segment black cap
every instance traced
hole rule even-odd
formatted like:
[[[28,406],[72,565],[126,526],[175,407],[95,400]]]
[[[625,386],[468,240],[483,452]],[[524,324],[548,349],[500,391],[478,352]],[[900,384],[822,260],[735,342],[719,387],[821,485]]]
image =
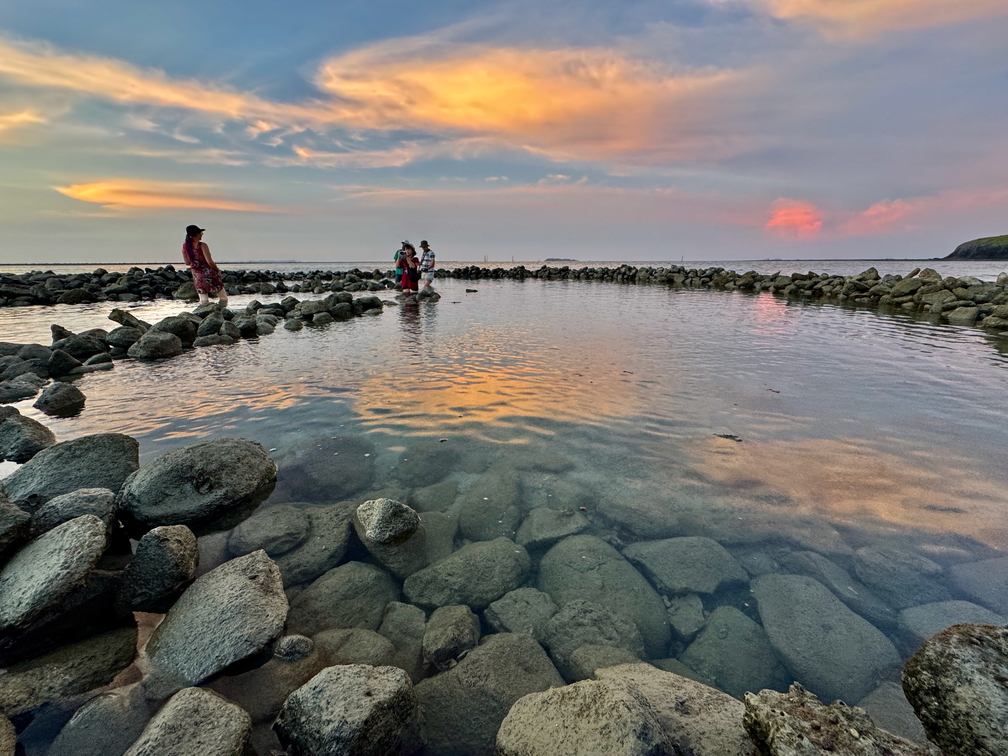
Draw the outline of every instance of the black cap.
[[[421,246],[429,246],[427,240],[422,240],[420,243]]]
[[[187,236],[191,237],[205,231],[206,229],[198,227],[197,225],[189,225],[186,229]]]

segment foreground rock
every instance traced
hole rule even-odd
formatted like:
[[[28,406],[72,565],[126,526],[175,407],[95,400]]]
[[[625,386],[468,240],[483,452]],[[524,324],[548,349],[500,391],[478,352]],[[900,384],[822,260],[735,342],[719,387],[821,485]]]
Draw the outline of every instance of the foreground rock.
[[[930,638],[906,663],[903,673],[903,690],[931,740],[939,746],[946,756],[992,756],[1008,753],[1008,689],[1005,672],[1008,667],[1008,628],[985,625],[962,624],[954,626]]]
[[[160,756],[164,754],[175,756],[243,756],[251,732],[251,719],[245,711],[212,692],[198,688],[185,688],[172,696],[144,729],[140,737],[126,752],[126,756]]]
[[[194,579],[199,562],[199,554],[196,536],[186,526],[159,526],[145,534],[137,545],[133,558],[125,569],[117,598],[117,606],[120,612],[167,612],[184,590]]]
[[[159,525],[185,525],[192,527],[206,526],[232,510],[250,505],[276,474],[276,467],[261,445],[254,441],[225,438],[193,444],[164,454],[128,477],[117,498],[122,520],[134,530],[142,532]]]
[[[57,443],[54,434],[38,421],[21,415],[18,410],[12,407],[0,407],[0,460],[7,460],[21,464],[28,461],[39,452]]]
[[[942,756],[938,750],[929,744],[917,744],[877,728],[863,709],[850,707],[838,701],[828,706],[824,705],[813,695],[796,683],[785,693],[766,690],[758,694],[746,693],[744,725],[761,752],[773,756],[810,756],[840,753],[856,756]]]
[[[17,737],[16,732],[11,722],[4,717],[0,716],[0,756],[14,756],[15,752]]]
[[[134,438],[121,434],[96,434],[56,444],[40,452],[1,483],[10,501],[31,512],[51,498],[83,488],[104,488],[114,492],[119,491],[124,481],[139,468],[139,444]]]
[[[30,515],[26,512],[10,503],[0,490],[0,566],[22,545],[30,539]]]
[[[155,671],[189,685],[196,685],[233,664],[263,652],[282,634],[288,611],[288,605],[277,566],[260,551],[227,562],[199,578],[186,590],[154,632],[147,646],[147,652]]]
[[[107,489],[100,488],[82,489],[52,498],[34,512],[31,522],[31,537],[36,537],[70,520],[85,514],[91,514],[99,518],[110,530],[116,515],[114,494]]]
[[[434,607],[458,604],[465,604],[475,611],[479,611],[520,585],[530,568],[530,560],[526,550],[507,538],[498,538],[492,541],[476,542],[463,547],[447,558],[413,574],[404,582],[403,591],[411,602],[423,606]]]
[[[181,354],[183,350],[183,343],[176,334],[160,331],[148,331],[127,349],[127,355],[136,359],[149,360],[170,358]]]

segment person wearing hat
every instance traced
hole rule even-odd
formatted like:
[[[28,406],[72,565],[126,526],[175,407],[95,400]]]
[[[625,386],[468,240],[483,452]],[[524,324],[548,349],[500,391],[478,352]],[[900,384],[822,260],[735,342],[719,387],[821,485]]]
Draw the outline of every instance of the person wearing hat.
[[[193,282],[201,303],[208,303],[210,293],[217,297],[222,308],[227,306],[228,300],[219,268],[212,258],[207,244],[201,241],[205,230],[195,225],[189,225],[186,230],[186,238],[182,250],[183,258],[193,277]]]
[[[426,240],[421,240],[420,245],[423,252],[420,261],[420,271],[424,282],[423,286],[424,290],[430,290],[434,279],[435,255],[433,251]]]
[[[395,251],[393,259],[396,263],[395,273],[394,278],[396,285],[401,285],[403,270],[402,261],[405,259],[407,250],[411,245],[408,240],[403,240],[400,248]]]

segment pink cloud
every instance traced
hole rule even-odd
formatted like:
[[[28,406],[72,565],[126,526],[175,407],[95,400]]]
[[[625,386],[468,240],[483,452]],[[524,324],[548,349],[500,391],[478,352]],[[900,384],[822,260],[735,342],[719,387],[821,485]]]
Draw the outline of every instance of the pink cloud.
[[[927,198],[907,201],[902,199],[881,201],[858,213],[844,223],[841,229],[844,234],[853,236],[874,235],[888,232],[900,221],[919,212],[923,204],[927,202]]]
[[[822,212],[812,203],[781,198],[772,203],[772,216],[766,221],[764,228],[784,238],[793,238],[807,240],[814,239],[818,237],[823,225]]]

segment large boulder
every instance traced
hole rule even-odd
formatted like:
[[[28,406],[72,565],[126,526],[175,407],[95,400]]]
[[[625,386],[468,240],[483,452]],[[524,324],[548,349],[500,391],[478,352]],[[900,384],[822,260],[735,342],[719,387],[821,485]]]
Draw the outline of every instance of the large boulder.
[[[67,521],[86,514],[91,514],[99,518],[111,530],[116,517],[115,498],[112,492],[104,488],[85,488],[52,498],[33,513],[31,521],[31,537],[36,537]]]
[[[172,333],[151,330],[145,333],[134,343],[128,348],[127,353],[131,358],[148,360],[170,358],[182,353],[183,349],[183,344],[179,337]]]
[[[47,428],[36,420],[22,415],[14,407],[0,407],[0,460],[7,460],[21,464],[28,461],[39,452],[56,443],[55,435]]]
[[[525,549],[504,537],[491,541],[476,542],[463,547],[445,559],[410,575],[404,582],[403,590],[410,602],[426,607],[465,604],[478,612],[522,583],[530,567],[530,559]]]
[[[639,661],[644,655],[644,645],[640,632],[633,622],[589,601],[575,600],[566,604],[546,622],[542,630],[542,643],[565,680],[572,681],[578,678],[571,665],[571,656],[579,648],[585,645],[603,645],[627,650]]]
[[[33,511],[51,498],[83,488],[104,488],[118,492],[124,481],[139,468],[139,444],[134,438],[121,434],[95,434],[56,444],[41,451],[2,482],[3,488],[10,500],[26,510]]]
[[[896,628],[898,616],[865,585],[852,577],[846,570],[820,554],[810,551],[799,551],[789,554],[784,561],[785,571],[808,576],[813,578],[827,587],[847,606],[883,630]]]
[[[188,315],[177,315],[165,318],[152,326],[147,333],[166,333],[173,334],[178,337],[183,344],[188,344],[193,342],[197,336],[198,326]]]
[[[140,539],[132,559],[125,568],[117,597],[117,606],[121,612],[167,612],[184,590],[194,580],[199,562],[197,539],[190,529],[183,525],[154,527]]]
[[[352,436],[324,437],[306,439],[295,444],[277,457],[278,477],[276,500],[323,502],[328,503],[349,497],[368,486],[374,474],[375,447],[369,440]]]
[[[262,653],[281,635],[287,617],[288,605],[278,569],[263,551],[259,551],[229,561],[200,577],[184,592],[155,631],[146,646],[153,670],[183,684],[196,685],[235,663]]]
[[[409,677],[401,669],[385,666],[347,665],[330,667],[323,670],[287,698],[274,725],[274,729],[282,743],[294,754],[310,754],[314,756],[365,756],[398,753],[403,743],[403,732],[415,717],[416,699]]]
[[[276,466],[259,443],[243,439],[224,438],[197,443],[165,453],[130,476],[122,487],[117,499],[121,518],[134,531],[143,532],[154,526],[183,524],[195,528],[208,525],[235,509],[247,507],[269,492],[264,490],[276,473]]]
[[[415,688],[419,706],[420,732],[429,756],[492,756],[497,731],[512,705],[520,698],[528,694],[563,685],[563,681],[541,647],[528,635],[496,634],[487,637],[481,645],[474,649],[452,669],[422,681]]]
[[[327,629],[359,627],[376,631],[381,624],[388,602],[400,600],[399,587],[390,575],[376,566],[357,562],[348,562],[324,574],[300,592],[292,602],[289,620],[290,632],[312,635]]]
[[[33,407],[50,416],[67,417],[77,414],[83,409],[86,399],[85,395],[74,385],[57,381],[51,384],[43,390]]]
[[[727,585],[748,582],[748,574],[729,552],[714,540],[702,537],[685,537],[637,543],[623,549],[623,555],[646,575],[660,592],[670,595],[689,593],[710,594]]]
[[[126,752],[125,756],[161,756],[168,753],[174,756],[243,756],[251,733],[251,716],[238,706],[207,690],[191,687],[179,691],[170,698],[144,729],[139,738]]]
[[[1008,667],[1008,628],[985,625],[960,624],[943,631],[928,640],[906,663],[902,678],[904,691],[931,740],[938,745],[946,756],[993,756],[1008,753],[1008,688],[1005,671]]]
[[[879,681],[889,675],[900,664],[900,657],[892,643],[882,632],[849,609],[821,584],[809,577],[793,575],[767,574],[755,579],[752,585],[763,626],[772,644],[794,677],[815,694],[826,700],[858,701],[874,689]]]
[[[647,658],[664,658],[671,638],[665,605],[648,581],[613,547],[594,536],[578,535],[560,541],[545,554],[540,563],[538,588],[548,594],[561,607],[573,600],[583,599],[599,605],[633,622],[642,634]]]

